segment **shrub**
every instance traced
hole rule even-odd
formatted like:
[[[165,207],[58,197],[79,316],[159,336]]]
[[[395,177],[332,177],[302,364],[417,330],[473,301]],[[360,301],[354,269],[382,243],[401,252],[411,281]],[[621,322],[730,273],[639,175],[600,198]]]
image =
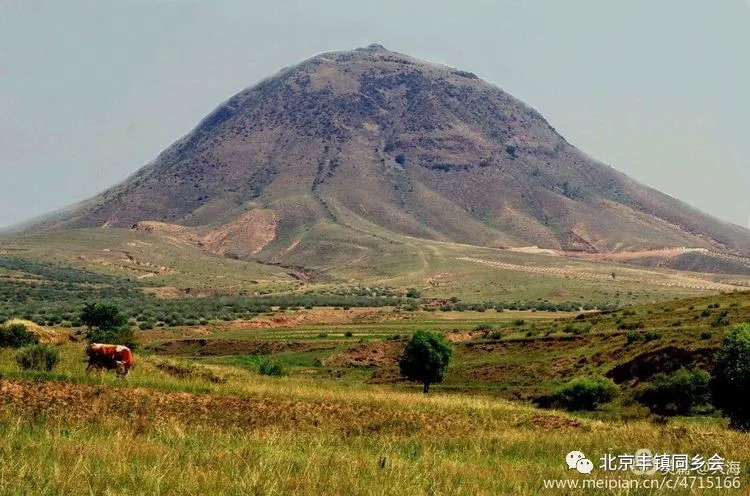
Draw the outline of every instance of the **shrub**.
[[[701,340],[707,340],[712,338],[712,333],[708,331],[703,331],[705,332],[701,332],[700,337]]]
[[[716,355],[715,360],[713,377],[711,381],[711,390],[714,405],[722,410],[725,415],[729,417],[731,427],[741,430],[750,430],[750,403],[748,399],[750,395],[750,324],[746,323],[738,327],[725,337],[722,346]]]
[[[272,361],[273,360],[263,359],[259,364],[258,368],[258,372],[262,375],[278,377],[285,375],[285,371],[282,365],[278,362]]]
[[[500,340],[502,337],[502,331],[498,329],[494,330],[492,330],[488,332],[487,331],[486,337],[487,339],[496,340]]]
[[[51,346],[42,344],[35,344],[19,351],[16,357],[16,360],[20,368],[27,370],[50,371],[56,366],[60,359],[60,354],[59,350]]]
[[[657,340],[662,338],[662,336],[660,333],[653,331],[647,331],[643,333],[643,338],[646,342],[651,341]]]
[[[429,391],[430,384],[442,382],[444,373],[450,361],[452,353],[452,345],[442,333],[420,330],[415,332],[411,339],[406,345],[399,362],[401,374],[410,380],[422,382],[424,394]]]
[[[630,331],[626,334],[627,344],[629,345],[634,343],[639,340],[640,336],[640,334],[636,331]]]
[[[657,377],[653,382],[643,387],[636,395],[637,401],[646,406],[654,413],[667,416],[691,414],[694,408],[709,403],[709,383],[710,377],[708,373],[702,370],[689,371],[682,370],[672,375]]]
[[[346,331],[344,334],[345,337],[353,337],[353,332],[351,331]]]
[[[474,326],[473,330],[476,331],[491,331],[495,329],[494,325],[488,322],[484,322],[478,324]]]
[[[10,323],[12,324],[0,325],[0,347],[9,347],[18,348],[36,343],[37,339],[32,333],[28,331],[25,325],[20,323]]]
[[[645,328],[645,324],[641,321],[635,321],[631,322],[623,321],[619,321],[618,324],[618,329],[623,330],[634,330],[641,329]]]
[[[563,330],[563,332],[578,335],[589,333],[593,327],[591,323],[586,323],[578,324],[568,323]]]
[[[420,298],[421,296],[421,292],[419,289],[415,288],[409,288],[406,294],[407,299],[408,298]]]
[[[328,334],[325,332],[320,332],[318,335],[319,338],[324,338],[328,337]]]
[[[598,376],[592,377],[579,377],[573,379],[553,393],[552,398],[553,402],[558,404],[570,411],[581,410],[594,410],[601,404],[611,401],[618,393],[618,387],[610,380],[606,378]]]
[[[718,316],[717,317],[711,324],[712,327],[726,327],[730,325],[730,322],[728,318],[728,311],[724,311]]]

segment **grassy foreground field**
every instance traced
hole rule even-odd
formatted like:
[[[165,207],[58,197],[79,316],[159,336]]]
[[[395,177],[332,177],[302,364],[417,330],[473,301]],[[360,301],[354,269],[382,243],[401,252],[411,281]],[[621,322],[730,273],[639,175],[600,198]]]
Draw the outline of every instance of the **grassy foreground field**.
[[[131,376],[124,382],[111,373],[85,374],[84,343],[71,341],[83,328],[48,323],[42,329],[54,335],[62,360],[52,373],[20,371],[12,349],[0,349],[0,495],[266,494],[491,495],[587,494],[640,495],[747,494],[750,483],[750,434],[728,430],[726,421],[712,408],[690,417],[660,418],[633,402],[633,392],[656,375],[684,368],[706,368],[729,328],[750,319],[749,293],[729,293],[602,311],[459,311],[431,304],[364,307],[276,306],[183,324],[162,325],[136,331],[140,346]],[[635,489],[547,488],[549,481],[643,481],[651,477],[599,469],[602,456],[634,454],[644,448],[656,454],[718,455],[741,465],[740,475],[729,478],[741,487],[717,489],[693,481],[668,492],[651,487]],[[424,328],[443,332],[453,343],[454,355],[443,382],[423,396],[420,386],[399,380],[397,358],[410,334]],[[612,377],[621,389],[620,397],[592,412],[575,414],[534,408],[529,401],[581,375]],[[60,279],[59,271],[84,292],[111,282],[60,269],[31,265],[39,274]],[[596,466],[591,476],[568,470],[563,459],[571,450],[583,451]],[[258,374],[258,364],[268,358],[284,366],[287,376],[271,377]],[[29,285],[29,277],[7,268],[7,280]],[[111,285],[112,292],[139,288]]]
[[[747,467],[750,462],[750,437],[724,428],[723,422],[677,421],[665,426],[645,421],[615,422],[575,417],[486,396],[436,393],[427,395],[380,386],[300,376],[272,378],[238,367],[196,364],[190,361],[142,355],[127,382],[108,374],[85,376],[81,343],[62,344],[63,361],[53,374],[18,371],[9,350],[0,352],[0,494],[439,494],[592,494],[591,490],[545,490],[543,479],[582,479],[607,475],[600,470],[588,477],[566,470],[563,457],[571,450],[581,450],[596,462],[605,453],[626,454],[646,447],[656,453],[720,454]],[[739,491],[680,489],[669,494],[743,494]],[[662,494],[654,490],[602,492],[602,494]],[[747,471],[739,477],[743,488],[750,487]]]

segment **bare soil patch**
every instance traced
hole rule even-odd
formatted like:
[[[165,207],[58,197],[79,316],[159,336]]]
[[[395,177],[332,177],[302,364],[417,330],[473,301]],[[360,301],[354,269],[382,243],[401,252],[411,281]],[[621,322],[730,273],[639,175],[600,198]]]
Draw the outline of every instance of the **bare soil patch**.
[[[682,368],[698,368],[710,370],[713,364],[713,359],[718,347],[705,347],[692,350],[675,346],[666,346],[659,349],[642,353],[630,360],[615,367],[606,374],[617,383],[633,381],[638,382],[648,380],[658,374],[667,374],[675,372]]]
[[[296,342],[249,340],[203,339],[179,339],[165,342],[152,348],[155,353],[164,355],[201,356],[255,355],[271,354],[287,352],[300,352],[324,349],[332,349],[336,347],[330,343],[322,342]]]
[[[341,353],[332,356],[324,361],[325,366],[344,367],[385,367],[392,366],[398,363],[398,359],[404,347],[404,343],[397,341],[386,341],[384,342],[376,342],[358,346]]]

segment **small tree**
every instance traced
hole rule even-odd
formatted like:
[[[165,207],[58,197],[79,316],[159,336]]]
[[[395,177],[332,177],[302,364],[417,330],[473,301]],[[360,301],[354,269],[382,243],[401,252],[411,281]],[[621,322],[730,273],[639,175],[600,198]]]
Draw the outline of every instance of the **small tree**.
[[[134,331],[128,323],[126,318],[117,306],[100,303],[86,303],[83,309],[80,318],[83,324],[87,326],[88,330],[86,335],[87,341],[92,342],[119,344],[127,346],[131,348],[135,348],[135,338]]]
[[[99,329],[111,329],[124,326],[127,322],[127,318],[123,315],[118,307],[114,305],[99,303],[86,303],[81,313],[80,319],[90,330]]]
[[[452,346],[442,333],[421,330],[416,332],[406,346],[399,362],[401,374],[410,380],[423,382],[423,392],[427,394],[431,383],[442,383],[444,372],[450,361],[452,353]]]
[[[750,322],[738,327],[725,337],[721,349],[716,353],[714,368],[714,373],[711,383],[712,396],[714,405],[723,411],[725,415],[729,417],[731,427],[741,430],[750,430],[750,387]]]

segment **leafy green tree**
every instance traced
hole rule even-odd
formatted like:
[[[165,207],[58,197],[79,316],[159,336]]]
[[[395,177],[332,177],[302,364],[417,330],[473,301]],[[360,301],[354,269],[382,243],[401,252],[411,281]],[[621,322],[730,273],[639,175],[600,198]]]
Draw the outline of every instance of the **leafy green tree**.
[[[746,431],[750,430],[750,370],[750,322],[738,327],[725,337],[722,346],[715,356],[714,371],[711,383],[712,396],[714,405],[723,411],[725,415],[729,417],[731,427]]]
[[[111,329],[124,326],[127,322],[127,318],[122,314],[120,309],[114,305],[99,303],[86,303],[81,313],[80,319],[90,330],[99,329]]]
[[[80,319],[88,328],[86,336],[88,342],[108,343],[125,345],[133,349],[136,345],[134,332],[131,326],[129,325],[126,317],[117,306],[108,304],[98,303],[86,303],[81,313]]]
[[[427,394],[431,383],[442,383],[444,372],[450,361],[452,353],[452,346],[442,333],[420,330],[415,333],[405,347],[399,363],[402,375],[410,380],[423,382],[423,392]]]

